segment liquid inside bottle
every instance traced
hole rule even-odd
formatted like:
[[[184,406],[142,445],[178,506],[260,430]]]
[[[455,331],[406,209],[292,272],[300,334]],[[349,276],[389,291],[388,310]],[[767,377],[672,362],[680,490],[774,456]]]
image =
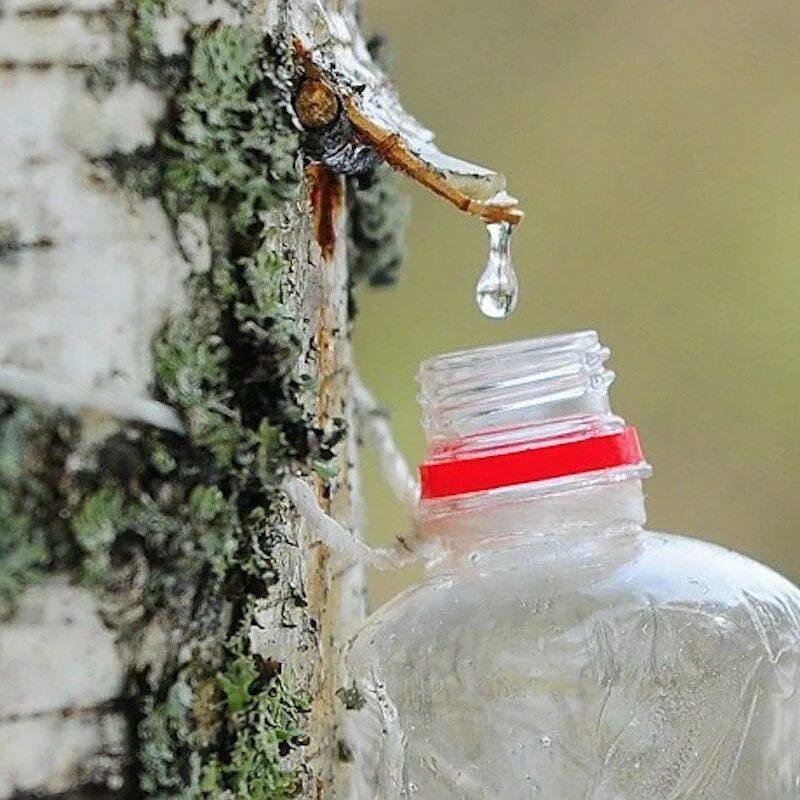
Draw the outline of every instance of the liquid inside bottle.
[[[354,639],[347,664],[364,704],[348,713],[348,739],[358,770],[356,799],[545,800],[798,800],[800,791],[800,591],[771,570],[744,557],[705,542],[646,530],[642,481],[650,474],[634,430],[610,410],[607,393],[612,376],[603,366],[608,354],[592,331],[446,355],[422,365],[422,413],[428,441],[418,525],[430,548],[427,578],[377,611]]]

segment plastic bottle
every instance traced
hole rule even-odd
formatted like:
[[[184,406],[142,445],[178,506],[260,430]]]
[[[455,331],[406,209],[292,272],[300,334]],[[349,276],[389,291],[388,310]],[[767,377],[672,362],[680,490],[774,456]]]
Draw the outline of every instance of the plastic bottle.
[[[427,361],[421,368],[423,418],[428,445],[418,523],[421,535],[433,550],[428,578],[374,613],[352,644],[349,666],[362,701],[350,720],[365,798],[548,800],[797,800],[800,796],[800,591],[770,569],[723,548],[689,538],[646,531],[642,479],[650,475],[633,430],[610,412],[607,390],[614,376],[604,366],[608,353],[591,331],[450,354]]]

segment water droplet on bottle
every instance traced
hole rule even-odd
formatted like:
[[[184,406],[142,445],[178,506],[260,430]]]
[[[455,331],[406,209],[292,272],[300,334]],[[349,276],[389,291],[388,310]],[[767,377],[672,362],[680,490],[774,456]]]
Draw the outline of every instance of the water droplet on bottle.
[[[510,252],[510,240],[513,226],[506,222],[486,223],[490,242],[489,259],[486,267],[478,281],[476,289],[476,301],[482,313],[488,317],[498,319],[507,317],[516,307],[518,295],[518,280],[512,264]]]

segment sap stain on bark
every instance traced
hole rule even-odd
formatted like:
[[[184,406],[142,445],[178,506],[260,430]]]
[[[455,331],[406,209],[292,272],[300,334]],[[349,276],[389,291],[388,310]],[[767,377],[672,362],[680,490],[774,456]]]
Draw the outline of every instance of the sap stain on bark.
[[[330,261],[334,254],[336,246],[337,230],[337,221],[343,206],[343,192],[342,179],[321,165],[313,165],[307,168],[307,174],[310,185],[310,194],[314,224],[315,239],[325,260]]]

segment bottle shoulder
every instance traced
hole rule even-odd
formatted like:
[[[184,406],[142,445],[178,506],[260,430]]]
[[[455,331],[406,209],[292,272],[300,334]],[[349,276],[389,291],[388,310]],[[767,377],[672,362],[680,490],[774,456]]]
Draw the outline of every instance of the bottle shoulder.
[[[385,645],[387,638],[425,639],[442,634],[447,626],[461,627],[466,622],[476,628],[526,629],[528,618],[544,620],[556,614],[567,620],[555,627],[579,624],[609,623],[635,616],[647,610],[667,612],[673,621],[683,616],[688,620],[709,619],[713,625],[732,625],[763,643],[770,638],[792,642],[791,646],[800,650],[800,590],[775,571],[747,557],[714,544],[686,536],[642,530],[634,533],[594,532],[541,536],[499,549],[481,549],[409,589],[373,614],[363,629],[364,639],[377,639]]]

